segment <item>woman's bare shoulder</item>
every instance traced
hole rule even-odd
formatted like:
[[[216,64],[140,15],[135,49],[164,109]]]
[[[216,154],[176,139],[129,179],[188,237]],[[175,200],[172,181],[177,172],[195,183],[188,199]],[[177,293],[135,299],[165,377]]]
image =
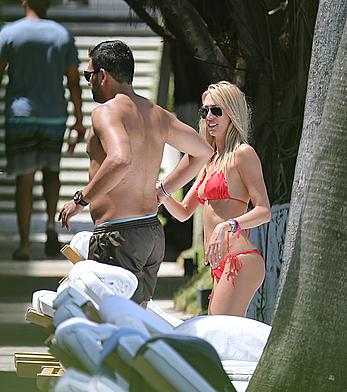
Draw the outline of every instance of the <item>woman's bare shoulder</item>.
[[[243,164],[252,161],[259,161],[259,158],[255,150],[251,145],[244,143],[239,146],[235,152],[235,161],[236,165]]]
[[[241,159],[253,157],[257,156],[257,154],[254,148],[250,145],[246,143],[242,143],[236,150],[235,153],[235,157]]]

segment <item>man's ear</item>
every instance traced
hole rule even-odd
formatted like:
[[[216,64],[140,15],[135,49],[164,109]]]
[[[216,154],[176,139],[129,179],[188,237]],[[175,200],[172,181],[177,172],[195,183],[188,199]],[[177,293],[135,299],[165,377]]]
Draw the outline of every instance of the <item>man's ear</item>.
[[[99,72],[101,76],[101,78],[100,83],[104,83],[106,80],[110,81],[110,78],[113,79],[111,75],[108,71],[103,68],[100,68]]]

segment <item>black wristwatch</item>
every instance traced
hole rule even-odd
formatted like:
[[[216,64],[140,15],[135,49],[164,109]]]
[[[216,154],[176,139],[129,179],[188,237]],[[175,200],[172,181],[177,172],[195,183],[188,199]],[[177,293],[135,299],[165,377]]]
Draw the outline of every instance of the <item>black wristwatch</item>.
[[[83,206],[84,207],[88,205],[90,203],[83,199],[83,194],[82,190],[77,190],[79,191],[76,191],[73,197],[73,201],[74,201],[76,205],[78,204]]]

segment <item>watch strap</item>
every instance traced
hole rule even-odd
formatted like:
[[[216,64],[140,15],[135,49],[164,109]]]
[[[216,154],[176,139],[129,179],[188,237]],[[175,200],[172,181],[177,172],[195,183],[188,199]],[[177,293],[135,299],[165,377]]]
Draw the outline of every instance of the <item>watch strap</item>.
[[[227,222],[228,223],[230,228],[229,232],[236,233],[237,229],[237,222],[233,219],[228,219]]]
[[[90,203],[83,199],[83,191],[81,190],[77,190],[79,191],[76,191],[73,197],[73,201],[74,201],[76,205],[78,204],[83,206],[84,207],[88,205]]]
[[[240,225],[238,221],[236,219],[232,219],[227,220],[228,225],[229,223],[230,228],[229,232],[233,232],[231,233],[236,234],[236,236],[237,240],[240,236],[241,230],[242,230]]]

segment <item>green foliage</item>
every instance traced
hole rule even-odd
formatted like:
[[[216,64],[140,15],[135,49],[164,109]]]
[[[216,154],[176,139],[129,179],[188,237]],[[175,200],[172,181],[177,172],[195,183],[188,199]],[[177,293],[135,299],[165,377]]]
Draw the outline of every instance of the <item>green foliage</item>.
[[[165,208],[161,206],[160,206],[158,210],[158,218],[160,222],[163,227],[165,226],[167,222],[167,219],[164,215],[163,217],[162,208]]]
[[[182,252],[177,261],[179,263],[183,263],[185,258],[191,258],[197,262],[197,274],[192,277],[175,295],[174,298],[175,306],[178,310],[197,315],[202,314],[205,310],[200,308],[198,305],[197,296],[199,289],[211,289],[211,283],[210,269],[204,265],[204,251],[202,246],[200,247],[191,248]]]
[[[171,112],[173,112],[175,111],[174,92],[174,75],[175,74],[171,73],[169,83],[168,91],[168,95],[167,110]]]
[[[204,262],[204,251],[203,246],[196,246],[198,247],[193,247],[182,252],[181,253],[177,259],[178,264],[179,263],[183,263],[184,259],[191,258],[196,261],[198,265],[197,266],[198,271],[199,271],[205,267]]]
[[[181,201],[182,201],[184,196],[183,192],[183,188],[176,190],[172,195],[174,199],[175,199],[180,202]]]
[[[200,308],[198,305],[197,296],[199,289],[211,289],[211,281],[210,270],[208,267],[204,267],[183,286],[177,293],[174,297],[174,301],[176,309],[195,315],[202,314],[205,310]]]
[[[165,212],[162,211],[166,209],[165,208],[163,205],[160,205],[158,209],[158,218],[163,226],[165,226],[168,221],[167,217],[165,216]],[[179,189],[172,194],[172,195],[176,200],[181,201],[182,201],[183,197],[183,189]],[[173,216],[172,219],[175,219]],[[186,256],[189,257],[193,257],[191,256]]]

